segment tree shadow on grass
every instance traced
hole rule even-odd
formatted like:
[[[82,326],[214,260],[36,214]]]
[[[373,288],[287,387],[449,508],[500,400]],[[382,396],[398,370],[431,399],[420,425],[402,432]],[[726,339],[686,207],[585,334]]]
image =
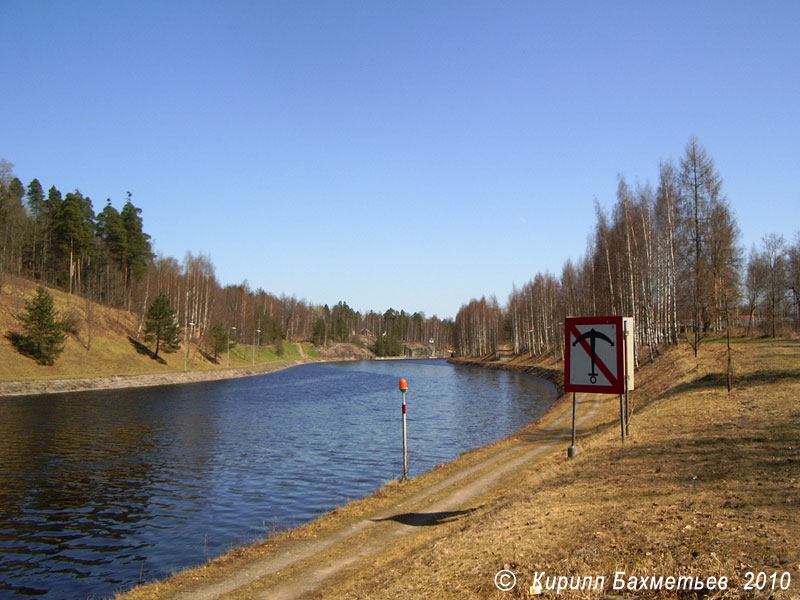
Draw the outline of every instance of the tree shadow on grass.
[[[153,351],[143,344],[139,342],[130,336],[127,337],[132,346],[136,349],[139,354],[145,355],[161,364],[166,365],[166,361],[161,357],[156,355]]]
[[[766,384],[773,384],[779,382],[800,381],[800,371],[769,369],[743,375],[738,375],[734,373],[733,382],[734,389]],[[694,380],[671,388],[660,396],[663,398],[688,391],[695,390],[718,388],[725,388],[727,384],[726,373],[711,373]]]
[[[378,518],[372,519],[373,522],[394,521],[405,525],[418,527],[421,526],[435,526],[452,522],[465,515],[469,515],[482,507],[476,507],[465,510],[448,511],[425,513],[403,513],[384,518]]]
[[[219,364],[219,360],[203,350],[198,348],[197,350],[202,357],[209,362],[213,364]]]
[[[19,353],[41,364],[41,355],[37,352],[35,347],[21,334],[9,331],[5,336],[6,338]]]
[[[614,455],[614,468],[632,479],[642,478],[640,489],[645,488],[647,478],[659,481],[665,488],[710,485],[723,492],[736,493],[740,500],[750,506],[781,506],[788,502],[797,502],[797,497],[789,483],[800,478],[800,449],[796,446],[800,435],[800,411],[778,417],[764,417],[757,421],[749,413],[721,422],[697,428],[687,427],[685,436],[662,441],[655,439],[628,446]]]

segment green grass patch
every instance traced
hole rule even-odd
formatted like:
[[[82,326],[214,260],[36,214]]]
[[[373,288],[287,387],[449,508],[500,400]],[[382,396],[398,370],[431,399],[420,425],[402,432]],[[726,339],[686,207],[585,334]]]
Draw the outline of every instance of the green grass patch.
[[[316,359],[320,359],[320,354],[315,350],[311,344],[306,343],[302,343],[303,350],[307,358]]]
[[[252,364],[255,360],[255,364],[259,364],[284,360],[302,360],[304,357],[300,355],[300,351],[295,343],[283,342],[283,354],[279,356],[276,345],[258,346],[255,347],[255,352],[253,345],[237,343],[236,347],[231,348],[231,363],[240,366],[244,364]],[[319,354],[314,351],[309,344],[303,344],[303,352],[306,358],[319,358]]]

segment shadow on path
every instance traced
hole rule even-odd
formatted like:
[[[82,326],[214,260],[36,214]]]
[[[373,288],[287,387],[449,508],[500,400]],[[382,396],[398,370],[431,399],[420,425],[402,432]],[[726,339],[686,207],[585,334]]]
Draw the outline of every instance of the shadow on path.
[[[476,507],[465,510],[445,511],[441,512],[419,513],[404,513],[385,518],[370,519],[374,522],[393,521],[410,526],[434,526],[452,522],[465,515],[469,515],[482,507]]]

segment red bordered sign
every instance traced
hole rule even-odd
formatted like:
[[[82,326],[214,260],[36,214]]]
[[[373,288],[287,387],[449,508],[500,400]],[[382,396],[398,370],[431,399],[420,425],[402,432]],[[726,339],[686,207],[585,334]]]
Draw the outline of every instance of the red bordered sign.
[[[578,317],[580,318],[565,318],[565,392],[578,392],[620,394],[624,394],[624,362],[623,321],[622,317]]]

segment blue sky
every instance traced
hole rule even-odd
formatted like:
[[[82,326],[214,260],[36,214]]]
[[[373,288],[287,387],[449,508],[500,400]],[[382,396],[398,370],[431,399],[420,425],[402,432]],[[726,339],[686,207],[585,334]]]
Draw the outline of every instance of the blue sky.
[[[559,273],[566,259],[582,257],[595,222],[594,200],[608,208],[614,204],[618,173],[634,183],[655,183],[660,160],[678,159],[694,133],[715,159],[747,249],[768,233],[781,233],[790,241],[800,229],[800,2],[753,2],[357,2],[57,1],[0,0],[3,93],[0,97],[0,157],[14,163],[18,178],[88,195],[99,213],[108,198],[120,209],[129,190],[159,253],[182,260],[187,251],[210,255],[222,284],[240,283],[322,304],[344,300],[358,310],[397,308],[450,318],[473,297],[494,295],[504,304],[513,284],[522,285],[539,272]]]

